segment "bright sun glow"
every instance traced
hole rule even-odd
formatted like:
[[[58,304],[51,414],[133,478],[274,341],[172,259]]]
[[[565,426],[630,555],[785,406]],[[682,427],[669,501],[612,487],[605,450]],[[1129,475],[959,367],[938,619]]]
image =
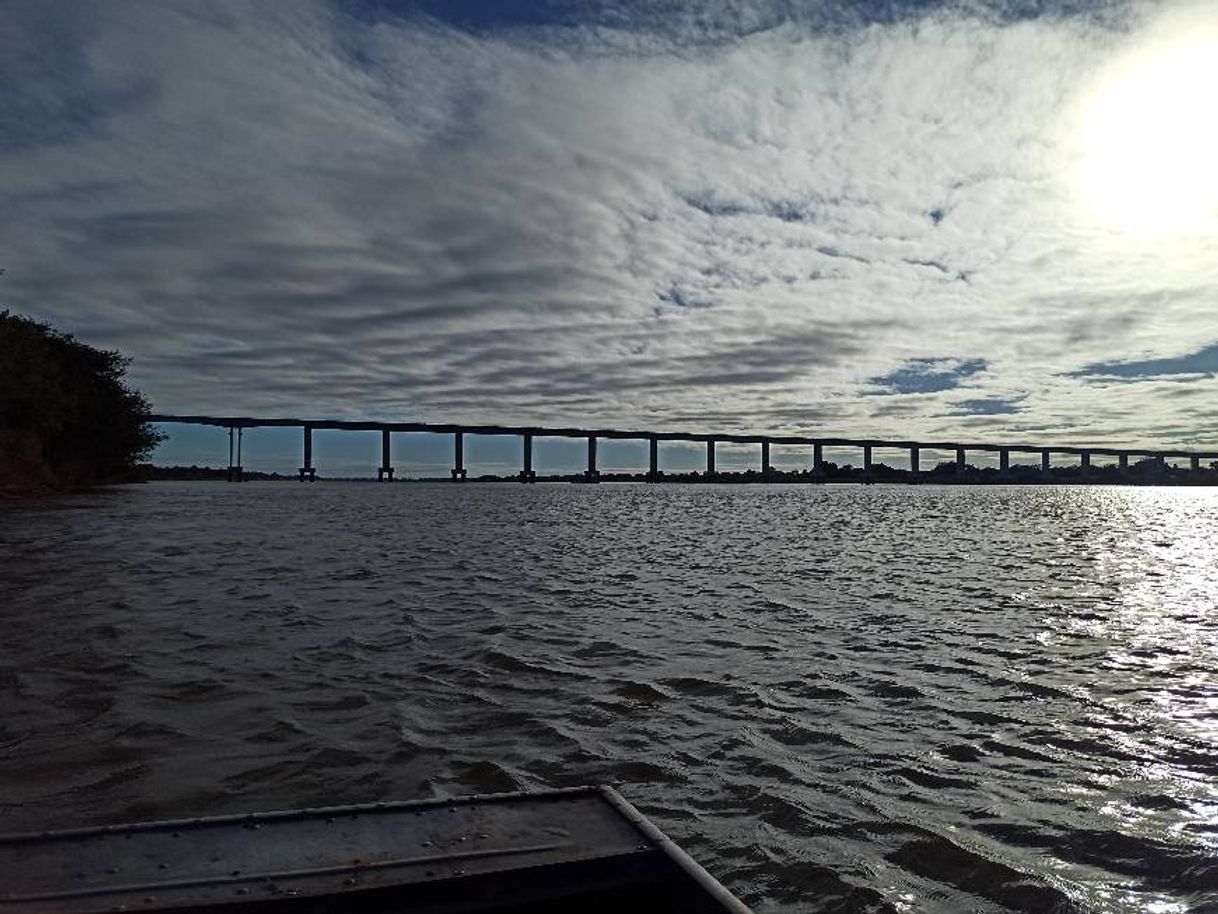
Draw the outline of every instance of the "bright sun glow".
[[[1111,228],[1147,238],[1218,231],[1218,33],[1194,34],[1163,42],[1125,59],[1103,78],[1086,106],[1083,123],[1083,156],[1079,181],[1094,216]]]

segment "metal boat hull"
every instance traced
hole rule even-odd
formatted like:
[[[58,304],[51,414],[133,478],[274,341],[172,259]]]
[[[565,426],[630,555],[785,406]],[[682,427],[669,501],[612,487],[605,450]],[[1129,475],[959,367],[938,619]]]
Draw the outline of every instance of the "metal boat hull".
[[[610,787],[589,788],[313,809],[0,836],[0,914],[96,914],[115,911],[237,912],[389,912],[428,914],[578,911],[582,914],[616,911],[710,914],[749,914],[744,906]]]

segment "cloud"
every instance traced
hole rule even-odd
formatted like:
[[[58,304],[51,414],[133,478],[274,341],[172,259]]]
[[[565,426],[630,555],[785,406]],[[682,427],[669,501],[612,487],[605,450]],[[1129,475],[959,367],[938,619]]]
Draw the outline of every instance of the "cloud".
[[[1193,399],[1168,394],[1159,382],[1113,385],[1089,368],[1145,362],[1147,354],[1196,351],[1198,328],[1210,327],[1218,273],[1208,236],[1136,244],[1093,222],[1069,180],[1079,153],[1073,127],[1097,78],[1149,33],[1196,23],[1203,6],[1088,3],[858,4],[672,3],[492,4],[292,4],[92,3],[84,13],[35,2],[11,6],[0,48],[0,199],[1,301],[134,357],[133,378],[160,410],[797,431],[890,436],[951,435],[984,420],[987,433],[1072,441],[1218,439]],[[1018,413],[960,406],[962,384],[974,403],[1020,403]]]

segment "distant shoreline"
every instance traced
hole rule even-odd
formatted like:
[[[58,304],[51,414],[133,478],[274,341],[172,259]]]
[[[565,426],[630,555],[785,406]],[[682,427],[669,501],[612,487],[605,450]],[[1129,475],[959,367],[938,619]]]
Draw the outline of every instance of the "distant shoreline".
[[[1015,465],[1005,474],[994,468],[958,467],[954,464],[944,464],[919,474],[877,463],[869,474],[859,467],[828,465],[823,472],[770,470],[769,474],[754,470],[720,472],[710,475],[697,472],[661,472],[656,484],[733,484],[737,485],[794,484],[888,484],[974,486],[1013,485],[1093,485],[1138,486],[1187,485],[1218,486],[1218,466],[1193,470],[1169,465],[1161,469],[1152,466],[1136,465],[1123,472],[1116,466],[1093,466],[1085,474],[1079,466],[1051,468],[1047,474],[1038,467]],[[227,468],[143,465],[138,472],[143,481],[226,481],[230,476]],[[648,483],[647,472],[630,473],[602,472],[592,480],[582,473],[537,474],[535,482],[583,484],[598,483]],[[298,482],[298,475],[242,470],[242,481],[269,481]],[[517,475],[484,474],[467,478],[464,483],[521,482]],[[373,477],[323,476],[318,473],[317,482],[379,482]],[[453,483],[448,476],[396,478],[395,483]]]

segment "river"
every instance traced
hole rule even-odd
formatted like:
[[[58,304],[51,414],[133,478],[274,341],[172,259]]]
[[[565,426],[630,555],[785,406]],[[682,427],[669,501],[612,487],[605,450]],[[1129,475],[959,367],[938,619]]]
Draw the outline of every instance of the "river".
[[[1199,488],[410,484],[294,483],[151,483],[0,509],[0,830],[611,782],[758,912],[1218,911],[1218,490]]]

